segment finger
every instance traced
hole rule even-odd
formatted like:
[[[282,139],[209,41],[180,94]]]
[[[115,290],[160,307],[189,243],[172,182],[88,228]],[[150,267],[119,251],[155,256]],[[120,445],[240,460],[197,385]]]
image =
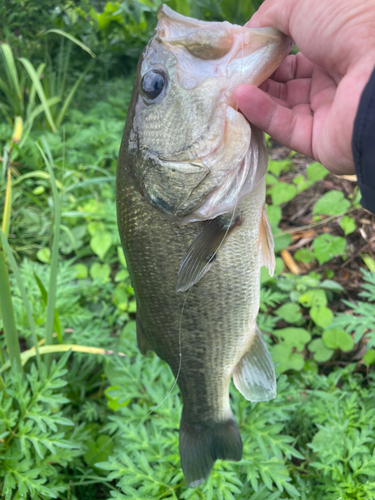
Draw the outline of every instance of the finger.
[[[299,0],[290,0],[286,1],[276,0],[266,0],[245,26],[253,28],[266,27],[275,27],[287,35],[290,36],[289,22],[295,6]]]
[[[286,102],[290,108],[298,104],[305,104],[310,102],[311,78],[307,78],[305,79],[300,79],[288,81],[287,83],[282,83],[276,82],[271,79],[267,80],[261,84],[260,88],[272,96]]]
[[[272,96],[270,96],[273,101],[278,105],[292,109],[297,112],[302,112],[300,113],[308,114],[312,116],[313,114],[310,104],[311,103],[306,103],[298,104],[293,106],[289,106],[288,103],[282,100]]]
[[[293,110],[294,112],[299,113],[306,114],[311,116],[313,115],[310,104],[299,104],[295,106],[294,105]]]
[[[274,80],[280,82],[286,82],[290,80],[301,78],[311,78],[313,73],[314,68],[314,64],[309,61],[302,53],[299,53],[295,55],[288,55],[285,59],[275,71],[271,77]]]
[[[313,157],[312,148],[312,139],[313,117],[306,113],[301,113],[278,104],[268,95],[256,87],[249,85],[241,85],[234,93],[234,98],[237,102],[240,110],[250,122],[268,134],[277,141],[297,151],[310,157]]]

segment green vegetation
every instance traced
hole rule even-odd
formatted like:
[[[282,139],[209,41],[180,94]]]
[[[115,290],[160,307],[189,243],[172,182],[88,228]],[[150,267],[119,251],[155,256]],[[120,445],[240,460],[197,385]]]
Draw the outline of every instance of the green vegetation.
[[[174,383],[169,367],[154,355],[139,355],[135,330],[136,304],[117,230],[115,200],[116,161],[132,87],[131,75],[138,54],[154,29],[158,2],[140,1],[113,2],[59,1],[52,9],[47,1],[6,0],[0,7],[0,112],[0,465],[0,499],[176,499],[275,500],[279,499],[368,500],[375,498],[375,318],[374,217],[360,208],[358,191],[353,182],[335,178],[323,168],[269,141],[271,159],[267,176],[267,209],[276,244],[276,271],[273,278],[262,268],[259,323],[277,368],[278,398],[268,403],[249,404],[232,386],[231,402],[244,442],[243,460],[239,463],[217,462],[208,481],[193,491],[185,486],[178,454],[178,429],[182,403],[176,388],[159,408]],[[170,0],[169,5],[183,13],[206,19],[225,19],[243,24],[258,5],[256,1]]]

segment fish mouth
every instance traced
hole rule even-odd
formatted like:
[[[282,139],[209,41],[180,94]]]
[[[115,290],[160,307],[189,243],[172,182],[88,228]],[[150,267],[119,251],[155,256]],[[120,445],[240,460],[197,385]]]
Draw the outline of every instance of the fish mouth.
[[[194,88],[204,80],[211,77],[224,77],[229,78],[231,85],[229,91],[233,93],[234,89],[241,83],[248,83],[258,86],[268,77],[272,74],[292,48],[294,44],[291,38],[285,35],[276,28],[250,28],[231,24],[227,22],[207,22],[185,17],[175,12],[164,4],[159,10],[158,17],[159,21],[157,27],[155,36],[176,59],[180,85],[186,88]]]

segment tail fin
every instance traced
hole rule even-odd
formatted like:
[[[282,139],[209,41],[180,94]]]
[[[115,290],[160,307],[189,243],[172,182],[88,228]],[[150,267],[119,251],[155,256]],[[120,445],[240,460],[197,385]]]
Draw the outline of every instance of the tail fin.
[[[182,416],[180,427],[179,442],[179,448],[181,460],[181,464],[185,479],[189,487],[193,488],[199,485],[206,480],[216,460],[220,459],[238,461],[242,459],[242,442],[237,423],[233,416],[226,421],[219,423],[206,423],[190,424],[186,422]]]

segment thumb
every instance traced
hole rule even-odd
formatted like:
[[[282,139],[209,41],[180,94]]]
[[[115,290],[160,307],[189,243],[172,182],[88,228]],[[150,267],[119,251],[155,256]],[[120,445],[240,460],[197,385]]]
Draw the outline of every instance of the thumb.
[[[277,28],[285,34],[291,36],[289,27],[291,15],[299,0],[265,0],[265,1],[245,25],[247,27],[252,28],[273,27]]]

